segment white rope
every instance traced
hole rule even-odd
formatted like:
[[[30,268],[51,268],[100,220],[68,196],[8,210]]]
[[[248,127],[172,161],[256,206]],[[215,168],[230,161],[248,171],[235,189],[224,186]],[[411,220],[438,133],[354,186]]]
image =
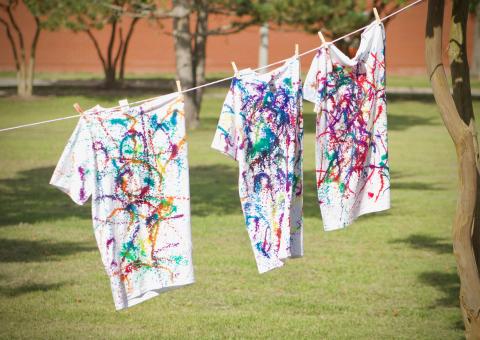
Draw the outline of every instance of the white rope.
[[[75,115],[38,122],[27,124],[6,128],[0,129],[0,132],[3,132],[21,128],[30,127],[74,118],[82,116],[79,114]],[[344,39],[350,36],[358,33],[366,29],[369,25],[365,26],[329,42],[299,54],[298,55],[299,58],[306,55],[316,51],[321,48],[324,48],[329,45]],[[183,90],[179,93],[185,93],[189,92],[220,83],[230,80],[234,78],[234,76],[228,77],[194,87]],[[425,0],[417,0],[412,3],[380,19],[383,21],[404,11],[416,5]],[[278,64],[283,63],[290,59],[292,57],[280,60],[265,66],[254,69],[253,71],[257,71],[265,69]],[[154,100],[161,96],[151,98],[142,100],[130,103],[130,105],[135,105]],[[121,106],[116,106],[108,109],[109,110],[113,110],[121,108]]]
[[[79,115],[73,115],[71,116],[63,117],[49,120],[32,123],[22,125],[6,128],[0,129],[0,132],[8,131],[12,130],[26,127],[30,127],[43,124],[65,120],[75,118],[81,116]]]

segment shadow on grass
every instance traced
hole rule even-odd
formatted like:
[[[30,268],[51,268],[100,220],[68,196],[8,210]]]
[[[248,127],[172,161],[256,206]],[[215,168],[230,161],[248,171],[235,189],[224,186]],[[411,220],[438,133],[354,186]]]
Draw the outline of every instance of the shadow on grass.
[[[441,191],[446,189],[442,188],[441,188],[432,183],[414,182],[397,182],[393,181],[391,185],[391,189],[396,190],[409,190],[430,191]]]
[[[318,200],[316,184],[316,178],[315,173],[312,169],[311,171],[304,171],[303,204],[303,210],[305,218],[313,217],[313,218],[317,217],[321,220],[320,206],[319,208]]]
[[[21,223],[28,223],[32,224],[43,221],[58,220],[74,217],[87,220],[91,220],[91,212],[90,203],[83,206],[75,205],[67,195],[50,185],[49,181],[54,169],[53,167],[43,167],[19,172],[16,177],[0,180],[0,226],[15,225]],[[230,166],[221,164],[216,164],[205,166],[190,166],[191,210],[193,216],[211,216],[229,214],[242,214],[238,190],[238,168],[234,165]],[[304,217],[320,217],[320,212],[317,202],[315,179],[314,171],[304,171]]]
[[[190,167],[191,210],[193,216],[211,216],[227,214],[242,214],[241,204],[239,199],[238,182],[238,169],[235,164],[231,166],[220,164],[205,166],[196,166]],[[304,171],[304,217],[316,217],[320,218],[320,211],[317,202],[317,198],[315,174],[313,171]]]
[[[433,287],[442,293],[442,297],[437,299],[431,308],[445,307],[448,308],[459,308],[459,298],[460,284],[458,276],[456,272],[426,271],[418,274],[418,281],[425,285]],[[438,254],[445,254],[452,253],[453,249],[451,242],[444,238],[440,238],[426,235],[417,234],[413,234],[405,238],[392,240],[391,243],[403,243],[408,245],[412,248],[420,250],[425,250],[434,252]],[[463,321],[459,319],[454,321],[452,327],[456,329],[464,329]]]
[[[218,122],[218,118],[214,117],[203,117],[205,118],[201,118],[200,123],[199,130],[211,132],[212,136],[212,140],[217,127]],[[219,111],[218,111],[219,113],[221,112]]]
[[[451,242],[449,242],[445,239],[426,235],[417,234],[413,234],[403,239],[396,239],[389,242],[392,243],[403,243],[408,245],[412,248],[417,249],[424,249],[436,252],[436,253],[441,254],[452,253],[453,250]]]
[[[388,129],[391,131],[403,131],[409,128],[416,126],[427,126],[438,125],[439,123],[435,121],[437,117],[424,117],[417,115],[409,115],[407,114],[397,115],[390,114],[388,117]],[[316,133],[316,114],[312,112],[306,111],[303,113],[304,119],[304,133]],[[212,122],[208,122],[209,127]]]
[[[11,288],[7,287],[0,287],[0,295],[5,297],[14,298],[25,294],[37,292],[45,292],[53,290],[57,290],[66,285],[67,283],[40,284],[40,283],[30,283]]]
[[[47,240],[38,240],[33,241],[29,240],[11,239],[4,239],[0,239],[0,263],[17,262],[33,262],[56,261],[61,259],[59,257],[71,255],[82,252],[88,252],[98,249],[89,242],[54,242]]]
[[[48,184],[54,169],[53,167],[43,167],[20,172],[13,178],[0,180],[0,226],[13,225],[20,223],[33,223],[51,220],[59,220],[74,217],[91,220],[91,211],[90,204],[79,206],[72,202],[69,197],[57,189]],[[191,207],[193,216],[204,216],[228,214],[242,214],[238,191],[238,168],[234,165],[215,164],[206,166],[190,166]],[[304,173],[304,217],[321,217],[317,197],[315,172],[307,169]],[[392,188],[399,190],[442,190],[434,185],[420,182],[399,182],[392,181]],[[374,214],[363,217],[368,218]]]
[[[67,195],[50,185],[49,181],[54,170],[54,167],[43,167],[19,172],[16,177],[0,180],[0,226],[13,225],[21,223],[33,223],[51,220],[59,220],[74,217],[90,220],[91,216],[90,203],[83,206],[75,205]],[[191,207],[193,215],[203,216],[221,214],[241,213],[237,183],[238,179],[238,168],[224,165],[212,165],[210,166],[190,166]]]
[[[79,206],[72,202],[70,198],[60,191],[49,185],[49,181],[55,168],[51,167],[44,167],[19,172],[15,178],[4,179],[0,180],[0,226],[11,225],[22,223],[32,223],[49,220],[76,217],[85,219],[89,219],[91,215],[90,204],[83,206]]]
[[[387,92],[387,103],[393,103],[401,101],[416,101],[424,103],[435,103],[435,99],[433,95],[434,94],[422,93],[397,93]]]
[[[391,189],[394,190],[399,190],[430,191],[441,191],[446,189],[439,187],[436,185],[432,183],[418,182],[398,182],[393,179],[391,183]]]
[[[458,276],[456,273],[446,273],[438,271],[430,271],[426,272],[420,273],[418,277],[419,281],[430,286],[434,287],[443,293],[443,297],[437,299],[435,305],[431,308],[440,307],[459,307],[459,296],[460,284]]]
[[[390,114],[392,115],[388,115],[388,129],[394,131],[403,131],[409,128],[416,126],[426,126],[439,125],[439,123],[435,121],[437,117],[425,117],[417,115],[410,115],[406,114],[396,115]]]
[[[238,185],[238,168],[231,166],[217,164],[208,166],[194,166],[190,167],[191,212],[193,216],[204,216],[242,213],[239,197]]]
[[[406,181],[406,180],[414,178],[416,174],[407,173],[399,171],[392,170],[390,174],[391,176],[391,190],[398,190],[431,191],[442,191],[447,189],[442,187],[435,183],[430,183],[414,181]]]
[[[238,168],[234,165],[230,166],[218,164],[209,166],[195,166],[190,168],[191,206],[193,216],[211,216],[226,214],[242,214],[241,204],[239,199],[238,182]],[[305,218],[321,218],[320,208],[318,203],[315,174],[314,170],[304,171],[303,213]],[[389,212],[388,211],[379,213],[364,215],[361,219],[367,219],[380,218]]]

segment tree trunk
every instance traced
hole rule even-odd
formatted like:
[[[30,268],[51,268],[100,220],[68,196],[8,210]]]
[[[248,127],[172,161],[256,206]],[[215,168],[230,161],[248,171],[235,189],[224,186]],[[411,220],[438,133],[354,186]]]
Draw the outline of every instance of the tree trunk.
[[[17,95],[21,97],[26,97],[26,82],[27,84],[26,77],[26,63],[25,59],[20,59],[19,66],[20,66],[18,71],[17,72]]]
[[[105,88],[114,88],[116,81],[116,71],[114,59],[113,55],[113,51],[115,42],[117,27],[117,21],[113,20],[111,23],[111,32],[109,42],[107,49],[106,65],[105,72]]]
[[[108,65],[104,72],[105,76],[105,79],[104,84],[106,88],[110,89],[115,87],[116,83],[116,71],[113,65]]]
[[[476,9],[475,21],[474,28],[473,51],[473,56],[472,75],[477,78],[480,78],[480,4],[479,4]]]
[[[193,87],[194,81],[193,77],[194,73],[193,69],[192,50],[192,36],[190,30],[190,15],[189,0],[173,0],[173,10],[179,14],[173,19],[173,31],[175,46],[176,68],[177,79],[180,80],[183,88],[189,88]],[[186,125],[188,129],[193,129],[198,126],[198,122],[195,101],[195,93],[189,92],[184,95],[185,101],[185,113]]]
[[[23,35],[13,15],[12,8],[12,4],[8,4],[5,8],[9,19],[12,26],[17,35],[18,43],[18,48],[19,52],[17,74],[17,95],[23,97],[27,97],[27,79],[26,75],[27,71],[26,60],[26,53]]]
[[[94,35],[93,34],[88,28],[85,32],[88,36],[92,42],[94,46],[97,53],[97,55],[101,62],[103,70],[104,70],[105,79],[107,79],[107,74],[109,73],[107,63],[103,55],[98,42]]]
[[[471,126],[474,122],[474,118],[472,101],[470,84],[469,67],[467,57],[466,34],[469,4],[468,1],[453,0],[450,34],[450,40],[448,50],[451,71],[453,92],[453,98],[455,102],[457,110],[465,124]]]
[[[31,56],[29,60],[27,72],[26,71],[25,97],[31,97],[33,94],[34,71],[35,65],[35,57]]]
[[[269,53],[269,27],[268,23],[264,23],[260,28],[259,30],[260,36],[259,48],[259,52],[258,67],[264,67],[268,65]],[[264,73],[267,70],[263,69],[260,72]]]
[[[200,86],[206,83],[205,75],[206,53],[206,48],[208,29],[208,5],[203,4],[197,8],[197,16],[196,29],[194,37],[194,52],[193,50],[194,60],[193,66],[194,74],[194,86]],[[201,89],[194,91],[194,98],[196,114],[195,119],[197,120],[196,125],[198,125],[200,121],[199,113],[200,113],[204,90],[202,87]]]
[[[477,193],[478,189],[477,182],[478,177],[474,141],[474,134],[467,124],[465,124],[455,105],[453,97],[451,96],[445,71],[442,61],[442,41],[444,0],[428,0],[428,13],[426,31],[426,61],[428,74],[430,78],[434,95],[445,125],[454,143],[457,155],[459,176],[459,188],[455,218],[452,230],[453,238],[453,248],[457,264],[457,268],[460,279],[460,305],[465,325],[465,334],[468,339],[480,339],[480,279],[475,257],[472,239],[472,229],[474,225]]]
[[[453,0],[452,15],[450,34],[449,53],[453,92],[453,97],[457,109],[464,123],[468,126],[472,133],[475,150],[475,154],[477,170],[477,182],[480,182],[480,166],[479,151],[476,127],[471,94],[470,79],[470,75],[467,54],[467,23],[469,11],[469,6],[468,2],[457,0]],[[480,272],[480,190],[477,190],[476,209],[475,217],[472,234],[474,252],[477,263],[477,268]]]
[[[17,83],[17,94],[21,95],[20,94],[21,90],[20,82],[21,84],[20,65],[20,60],[17,49],[17,44],[16,44],[12,33],[8,23],[6,20],[0,17],[0,22],[5,28],[8,40],[14,57],[16,71]]]
[[[140,18],[133,18],[126,36],[121,53],[120,68],[119,73],[119,77],[120,83],[124,81],[126,59],[128,47],[136,25]]]
[[[26,91],[25,95],[29,97],[33,95],[33,85],[35,72],[36,50],[41,31],[40,24],[40,19],[37,17],[35,17],[36,28],[34,36],[32,41],[28,66],[26,77],[26,86],[25,91]]]
[[[120,32],[120,45],[114,57],[113,52],[115,41],[117,29],[117,20],[111,22],[111,30],[109,42],[107,50],[107,55],[104,57],[99,44],[98,41],[93,34],[90,29],[85,30],[86,35],[87,34],[94,45],[97,55],[101,62],[104,73],[104,86],[107,88],[111,88],[115,87],[117,83],[116,78],[116,72],[117,64],[120,55],[120,51],[123,47],[122,38]]]

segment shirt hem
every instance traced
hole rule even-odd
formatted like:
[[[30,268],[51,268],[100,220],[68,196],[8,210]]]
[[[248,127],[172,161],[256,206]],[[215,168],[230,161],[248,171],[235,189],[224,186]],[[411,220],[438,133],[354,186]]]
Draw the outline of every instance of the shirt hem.
[[[259,274],[263,274],[272,270],[280,268],[284,266],[284,262],[280,261],[274,265],[270,267],[264,268],[258,268]]]
[[[275,265],[267,268],[262,269],[258,268],[259,273],[262,274],[272,270],[280,268],[284,266],[287,260],[292,259],[300,258],[304,256],[302,252],[301,256],[300,254],[291,255],[286,257],[279,258],[279,262]]]
[[[213,149],[227,156],[235,161],[237,161],[236,157],[234,156],[236,155],[233,155],[227,152],[222,148],[215,146],[217,145],[212,144],[211,147]]]
[[[176,289],[184,287],[195,283],[195,279],[192,279],[183,281],[164,286],[148,288],[134,295],[129,297],[125,300],[125,304],[119,306],[115,306],[117,311],[129,308],[158,296],[159,295],[165,292]]]
[[[324,225],[324,231],[333,231],[346,228],[347,227],[351,224],[359,217],[366,214],[371,213],[381,212],[390,209],[391,206],[389,202],[386,204],[379,207],[371,208],[362,210],[350,221],[342,226],[334,225]]]
[[[88,200],[83,201],[79,199],[77,199],[68,187],[64,185],[57,183],[53,181],[50,181],[49,184],[58,189],[69,196],[72,201],[78,205],[83,206],[86,202]]]

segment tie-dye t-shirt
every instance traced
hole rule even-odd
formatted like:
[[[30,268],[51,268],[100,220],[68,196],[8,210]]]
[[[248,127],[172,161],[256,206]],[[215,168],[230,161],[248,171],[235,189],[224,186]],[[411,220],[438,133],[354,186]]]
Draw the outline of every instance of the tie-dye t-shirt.
[[[259,272],[262,273],[281,266],[284,259],[303,255],[302,186],[302,149],[303,127],[301,104],[301,83],[299,75],[299,63],[297,58],[292,58],[280,67],[266,74],[259,74],[249,69],[243,70],[234,78],[223,106],[212,147],[235,159],[239,165],[239,193],[248,232]]]
[[[332,44],[319,49],[313,61],[305,82],[304,95],[305,99],[314,102],[317,114],[316,127],[316,171],[318,195],[325,230],[332,230],[345,227],[362,214],[384,210],[390,208],[390,181],[387,146],[387,127],[385,85],[385,60],[384,47],[385,35],[383,25],[374,22],[363,32],[358,52],[352,60]]]
[[[92,195],[92,215],[94,232],[103,263],[110,280],[116,310],[129,307],[156,296],[164,291],[194,282],[191,250],[189,181],[183,100],[176,94],[171,94],[133,108],[115,111],[98,106],[86,112],[80,119],[62,155],[50,183],[65,192],[78,204],[84,204]]]

